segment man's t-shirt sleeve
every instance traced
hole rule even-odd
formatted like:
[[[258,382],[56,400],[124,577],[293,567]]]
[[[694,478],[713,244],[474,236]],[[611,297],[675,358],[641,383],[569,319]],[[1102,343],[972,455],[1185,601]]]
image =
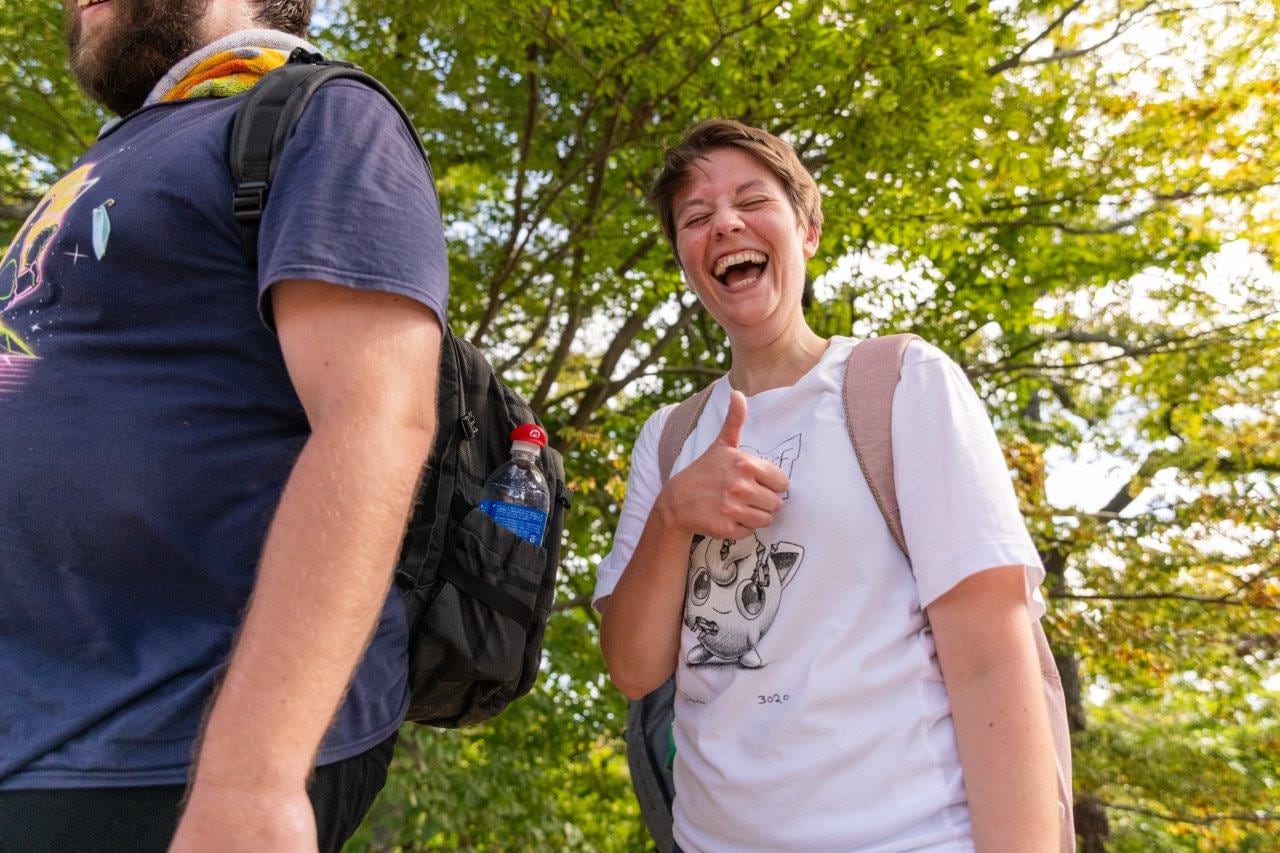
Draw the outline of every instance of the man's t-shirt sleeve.
[[[436,191],[414,141],[392,105],[381,95],[358,82],[338,80],[325,83],[312,98],[284,148],[262,219],[259,240],[259,300],[263,318],[273,326],[267,289],[274,283],[289,279],[307,279],[402,295],[427,305],[444,324],[448,281],[446,250]]]
[[[657,411],[646,421],[633,448],[625,498],[614,537],[612,549],[598,565],[593,604],[611,594],[634,552],[651,510],[662,487],[659,474],[657,449],[662,430],[673,406],[667,406]]]
[[[1045,609],[1037,589],[1044,576],[1042,564],[1023,520],[1006,463],[987,412],[960,367],[934,346],[915,341],[908,349],[893,404],[892,435],[896,487],[903,528],[922,604],[925,608],[964,579],[986,569],[1010,565],[1025,566],[1029,609],[1038,618]]]

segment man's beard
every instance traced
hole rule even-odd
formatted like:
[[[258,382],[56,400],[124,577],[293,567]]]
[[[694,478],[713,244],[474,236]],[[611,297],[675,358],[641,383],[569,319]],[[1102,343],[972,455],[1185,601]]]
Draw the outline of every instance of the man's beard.
[[[82,43],[80,12],[72,3],[67,15],[66,38],[70,50],[72,71],[85,92],[117,114],[125,115],[139,108],[161,77],[176,63],[199,47],[197,30],[209,0],[111,0],[113,19],[97,27],[89,44]]]

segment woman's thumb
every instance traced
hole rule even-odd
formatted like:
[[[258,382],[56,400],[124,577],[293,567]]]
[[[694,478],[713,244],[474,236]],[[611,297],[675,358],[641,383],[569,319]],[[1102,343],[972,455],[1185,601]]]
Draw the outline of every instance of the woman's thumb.
[[[742,428],[745,424],[748,411],[746,399],[740,391],[732,390],[730,396],[728,411],[717,441],[737,449],[740,444]]]

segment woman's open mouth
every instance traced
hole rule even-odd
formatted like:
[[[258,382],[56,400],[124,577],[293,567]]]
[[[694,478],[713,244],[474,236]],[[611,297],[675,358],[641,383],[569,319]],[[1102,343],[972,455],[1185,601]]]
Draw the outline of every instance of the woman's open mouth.
[[[714,277],[730,291],[739,290],[751,285],[762,275],[769,262],[768,255],[754,250],[744,250],[724,256],[718,260],[712,272]]]

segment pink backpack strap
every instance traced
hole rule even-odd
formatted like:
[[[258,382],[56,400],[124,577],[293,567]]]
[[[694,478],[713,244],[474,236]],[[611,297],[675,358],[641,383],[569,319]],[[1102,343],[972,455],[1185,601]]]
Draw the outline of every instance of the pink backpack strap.
[[[660,484],[665,485],[670,476],[674,464],[689,436],[695,427],[712,393],[714,384],[708,386],[697,393],[678,404],[668,416],[659,439],[658,451]]]
[[[1045,698],[1056,757],[1060,827],[1059,845],[1061,853],[1073,853],[1076,848],[1073,807],[1074,796],[1072,780],[1073,771],[1070,733],[1064,692],[1059,671],[1040,620],[1034,618],[1031,625],[1042,676],[1042,690]]]
[[[911,334],[897,334],[863,340],[854,347],[847,360],[843,388],[843,401],[846,424],[858,461],[875,500],[899,549],[909,558],[899,512],[894,476],[891,435],[893,398],[900,375],[902,362],[907,348],[918,336]]]
[[[855,346],[848,359],[843,389],[843,400],[847,426],[858,461],[875,500],[899,549],[910,559],[903,531],[894,480],[893,452],[891,439],[892,403],[906,349],[918,337],[909,333],[864,340]],[[1077,847],[1073,819],[1072,757],[1064,694],[1056,664],[1040,621],[1032,620],[1032,629],[1042,676],[1042,684],[1055,748],[1060,822],[1059,848],[1064,853],[1070,853]]]

